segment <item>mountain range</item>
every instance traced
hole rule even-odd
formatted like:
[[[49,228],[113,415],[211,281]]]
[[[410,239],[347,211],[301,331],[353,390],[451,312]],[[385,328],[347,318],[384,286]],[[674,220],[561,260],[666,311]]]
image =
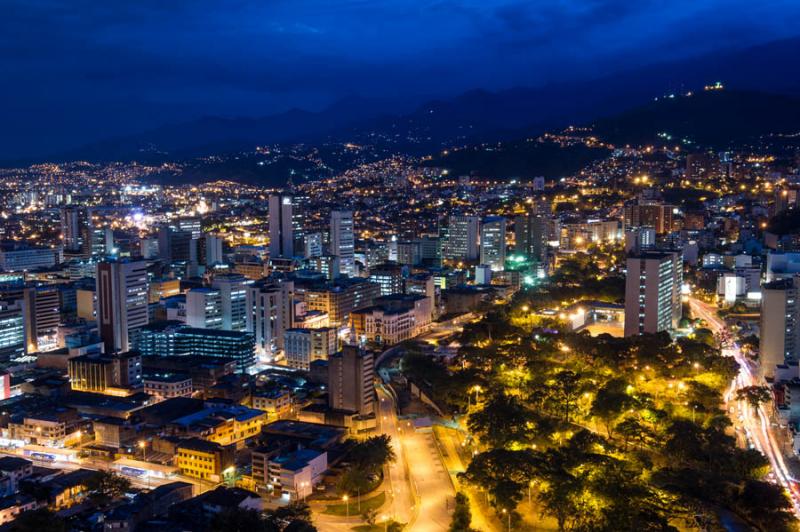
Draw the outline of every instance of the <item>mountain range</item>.
[[[597,122],[602,127],[612,127],[607,119],[652,102],[654,97],[686,93],[718,80],[737,90],[762,91],[787,95],[800,95],[800,71],[797,59],[800,55],[800,37],[767,44],[619,72],[597,79],[556,84],[535,88],[514,88],[496,92],[473,90],[452,98],[429,101],[407,112],[388,114],[386,102],[351,96],[318,113],[296,109],[260,118],[206,117],[189,122],[167,125],[139,134],[106,140],[66,153],[49,156],[47,160],[128,160],[151,161],[184,159],[216,153],[252,150],[255,146],[279,143],[321,143],[329,140],[380,143],[404,153],[429,153],[443,147],[522,138],[565,125]],[[631,134],[640,134],[642,126],[629,125]]]

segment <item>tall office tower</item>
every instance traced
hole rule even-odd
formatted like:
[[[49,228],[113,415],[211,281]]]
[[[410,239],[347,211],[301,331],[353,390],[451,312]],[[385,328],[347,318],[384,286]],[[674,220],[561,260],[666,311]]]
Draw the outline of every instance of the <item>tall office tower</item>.
[[[800,302],[798,298],[798,288],[800,288],[800,277],[794,276],[765,283],[762,288],[759,355],[760,361],[760,373],[765,377],[770,378],[774,376],[776,366],[787,361],[800,361],[800,332],[797,327],[800,322]]]
[[[210,267],[216,265],[224,263],[223,246],[224,239],[218,235],[207,234],[205,237],[205,265]]]
[[[394,294],[400,294],[404,292],[404,274],[408,271],[401,264],[389,262],[380,264],[370,268],[369,281],[380,285],[380,295],[383,296]]]
[[[480,250],[480,264],[489,266],[492,271],[502,271],[505,269],[506,247],[506,227],[507,223],[504,217],[493,216],[485,218],[482,223],[481,227]]]
[[[530,260],[534,260],[540,262],[546,262],[548,249],[547,245],[548,241],[548,223],[551,221],[549,216],[533,215],[523,215],[515,218],[515,240],[516,252],[523,255]]]
[[[223,316],[221,295],[219,290],[212,288],[198,288],[189,290],[186,294],[186,324],[191,327],[200,328],[217,329],[221,329],[223,324]]]
[[[97,263],[96,278],[97,318],[100,335],[105,347],[105,352],[129,351],[139,329],[148,324],[148,281],[146,263],[142,261],[116,260]]]
[[[293,283],[288,281],[273,282],[261,281],[247,287],[247,303],[246,330],[254,336],[257,353],[270,358],[284,347],[284,332],[293,326]]]
[[[330,238],[331,254],[339,257],[340,261],[340,272],[344,275],[355,277],[357,272],[355,267],[354,250],[355,246],[353,216],[352,211],[331,211]]]
[[[84,220],[85,216],[80,207],[69,206],[61,208],[61,233],[64,250],[72,253],[81,251],[82,247],[83,239],[82,223]]]
[[[654,249],[656,245],[656,233],[654,228],[643,226],[641,227],[629,229],[625,233],[625,249],[626,253],[634,253],[636,254]]]
[[[673,330],[678,325],[682,312],[680,293],[682,282],[682,257],[680,252],[647,252],[637,255],[629,256],[627,260],[625,303],[625,319],[624,330],[625,336]]]
[[[443,243],[442,254],[442,258],[446,260],[473,262],[479,260],[479,234],[480,218],[477,216],[455,216],[449,216],[446,233],[446,238]]]
[[[323,253],[323,237],[322,233],[310,233],[305,235],[305,240],[304,257],[309,258],[320,257]]]
[[[350,412],[356,412],[361,415],[366,415],[374,412],[374,360],[371,352],[364,351],[356,346],[346,345],[340,353],[329,356],[328,379],[329,407],[335,410]]]
[[[649,203],[639,203],[641,204],[625,205],[623,211],[625,229],[645,226],[654,228],[657,234],[665,234],[673,231],[673,212],[674,206],[665,204]]]
[[[292,198],[292,209],[291,220],[293,236],[293,256],[298,257],[303,257],[305,252],[305,238],[306,234],[305,227],[305,219],[306,211],[309,200],[308,196],[302,195],[294,195]]]
[[[60,323],[60,293],[58,287],[54,285],[42,285],[40,286],[28,286],[23,289],[23,295],[25,315],[26,344],[28,353],[39,351],[50,350],[57,347],[58,327]]]
[[[0,301],[0,362],[8,362],[22,357],[26,352],[25,332],[24,303],[20,300],[15,301]]]
[[[163,224],[158,229],[158,237],[159,255],[161,259],[168,263],[179,262],[183,261],[188,262],[197,262],[197,241],[193,238],[193,234],[191,230],[182,230],[174,226]]]
[[[177,220],[177,230],[182,231],[186,231],[191,233],[193,239],[199,239],[202,235],[202,229],[201,220],[198,218],[182,218]]]
[[[253,283],[253,281],[240,274],[227,274],[223,275],[217,275],[213,278],[212,287],[220,292],[222,312],[222,330],[247,331],[247,287]]]
[[[292,196],[279,194],[269,195],[269,255],[271,259],[280,258],[293,258],[294,254],[294,230],[293,207]]]

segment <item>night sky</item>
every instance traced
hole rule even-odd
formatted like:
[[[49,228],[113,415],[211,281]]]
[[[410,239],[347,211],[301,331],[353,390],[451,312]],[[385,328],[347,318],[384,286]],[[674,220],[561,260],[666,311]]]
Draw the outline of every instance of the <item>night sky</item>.
[[[353,94],[390,100],[412,100],[451,95],[472,88],[496,89],[602,75],[643,64],[780,39],[798,34],[799,1],[697,0],[526,1],[512,0],[135,0],[0,0],[0,60],[2,64],[0,158],[52,153],[98,139],[204,115],[259,116],[293,107],[318,109],[340,97]]]

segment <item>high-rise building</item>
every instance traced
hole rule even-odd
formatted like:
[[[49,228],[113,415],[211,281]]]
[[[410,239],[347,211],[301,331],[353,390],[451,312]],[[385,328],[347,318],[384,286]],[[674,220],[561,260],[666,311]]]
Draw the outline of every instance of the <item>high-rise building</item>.
[[[329,356],[337,352],[338,336],[338,329],[327,327],[313,329],[301,328],[288,329],[285,333],[285,353],[288,367],[309,371],[311,362],[318,360],[327,360]]]
[[[239,274],[224,274],[215,276],[212,282],[212,287],[220,292],[222,312],[222,324],[221,328],[224,330],[243,331],[247,330],[247,287],[254,282]]]
[[[186,294],[186,324],[191,327],[215,329],[221,329],[223,326],[223,319],[222,300],[220,291],[216,289],[203,287],[189,290]]]
[[[269,254],[270,258],[292,258],[294,255],[294,228],[293,207],[293,198],[289,195],[277,194],[269,195]]]
[[[97,318],[99,331],[107,353],[130,350],[131,338],[144,326],[148,323],[148,281],[145,261],[116,260],[97,263],[96,278]]]
[[[481,226],[480,251],[480,264],[489,266],[492,271],[501,271],[505,269],[506,247],[506,218],[495,216],[484,219]]]
[[[197,240],[193,238],[193,232],[190,230],[182,230],[172,225],[164,224],[159,227],[158,232],[159,257],[167,263],[178,262],[197,262]]]
[[[676,328],[681,317],[682,311],[680,293],[682,282],[682,255],[678,252],[648,252],[637,255],[629,256],[627,260],[625,303],[625,321],[624,328],[625,336],[666,331],[670,331]]]
[[[293,247],[293,256],[298,257],[303,257],[305,252],[305,238],[306,234],[305,227],[305,215],[309,199],[307,196],[295,194],[292,198],[292,213],[291,215]]]
[[[208,266],[212,266],[224,263],[223,246],[224,239],[217,235],[207,234],[209,235],[205,235],[205,264]]]
[[[331,254],[339,257],[340,261],[340,272],[344,275],[355,277],[357,272],[356,271],[354,255],[355,247],[353,215],[352,211],[339,211],[331,211],[330,236],[330,240]]]
[[[473,262],[479,260],[479,234],[480,218],[477,216],[461,216],[455,215],[449,217],[447,225],[445,238],[443,242],[442,254],[442,258],[446,260]]]
[[[625,229],[636,228],[644,226],[653,227],[657,234],[665,234],[673,231],[673,214],[674,206],[666,204],[648,203],[639,204],[626,205],[623,212]]]
[[[323,253],[323,234],[318,232],[316,233],[312,233],[305,235],[305,240],[304,257],[309,258],[320,257]]]
[[[541,262],[546,262],[548,249],[547,245],[548,241],[548,224],[551,219],[547,216],[530,214],[516,217],[515,222],[515,246],[517,254],[521,254],[530,260]]]
[[[329,406],[335,410],[357,413],[361,415],[366,415],[374,412],[374,361],[372,353],[362,350],[355,346],[348,345],[343,347],[342,351],[329,357],[328,380]]]
[[[24,305],[21,299],[13,302],[7,301],[0,301],[0,362],[6,362],[17,359],[23,356],[26,351],[25,332]]]
[[[400,294],[404,292],[404,274],[407,270],[401,264],[395,263],[383,263],[370,268],[370,272],[369,281],[380,285],[380,295],[383,296],[394,294]]]
[[[273,282],[263,281],[248,286],[246,296],[247,316],[246,314],[247,331],[254,336],[257,353],[271,357],[284,347],[284,332],[293,326],[293,294],[294,286],[292,282],[284,281]]]
[[[81,208],[73,206],[69,206],[61,208],[61,233],[64,250],[68,252],[81,252],[83,241],[83,235],[82,226],[85,221],[85,212]]]
[[[57,348],[57,336],[60,319],[60,293],[58,287],[54,285],[41,285],[39,286],[28,286],[23,289],[23,294],[26,322],[26,344],[29,353]]]
[[[762,288],[759,358],[760,362],[760,371],[763,376],[770,378],[774,376],[776,366],[789,361],[800,361],[800,331],[797,326],[800,322],[800,300],[798,300],[798,289],[800,285],[800,276],[793,276],[765,283]]]

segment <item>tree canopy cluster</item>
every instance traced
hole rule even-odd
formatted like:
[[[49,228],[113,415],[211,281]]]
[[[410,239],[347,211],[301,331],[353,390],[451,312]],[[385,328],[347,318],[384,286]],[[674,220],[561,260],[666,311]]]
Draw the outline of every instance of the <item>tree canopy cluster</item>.
[[[785,530],[794,525],[789,502],[781,488],[763,480],[768,464],[758,451],[738,449],[729,420],[722,408],[722,394],[739,368],[733,359],[721,355],[712,338],[701,336],[673,340],[666,334],[621,338],[568,332],[563,329],[521,326],[515,317],[533,302],[523,293],[507,306],[492,310],[482,321],[464,328],[459,361],[449,368],[429,360],[426,375],[451,376],[448,402],[459,406],[475,445],[474,456],[462,478],[474,488],[484,491],[498,513],[510,512],[513,519],[521,519],[519,504],[530,494],[536,505],[522,507],[527,513],[533,508],[554,519],[562,530],[675,530],[679,528],[704,528],[718,523],[723,513],[756,530]],[[755,405],[763,400],[763,390],[747,390],[746,397]]]

